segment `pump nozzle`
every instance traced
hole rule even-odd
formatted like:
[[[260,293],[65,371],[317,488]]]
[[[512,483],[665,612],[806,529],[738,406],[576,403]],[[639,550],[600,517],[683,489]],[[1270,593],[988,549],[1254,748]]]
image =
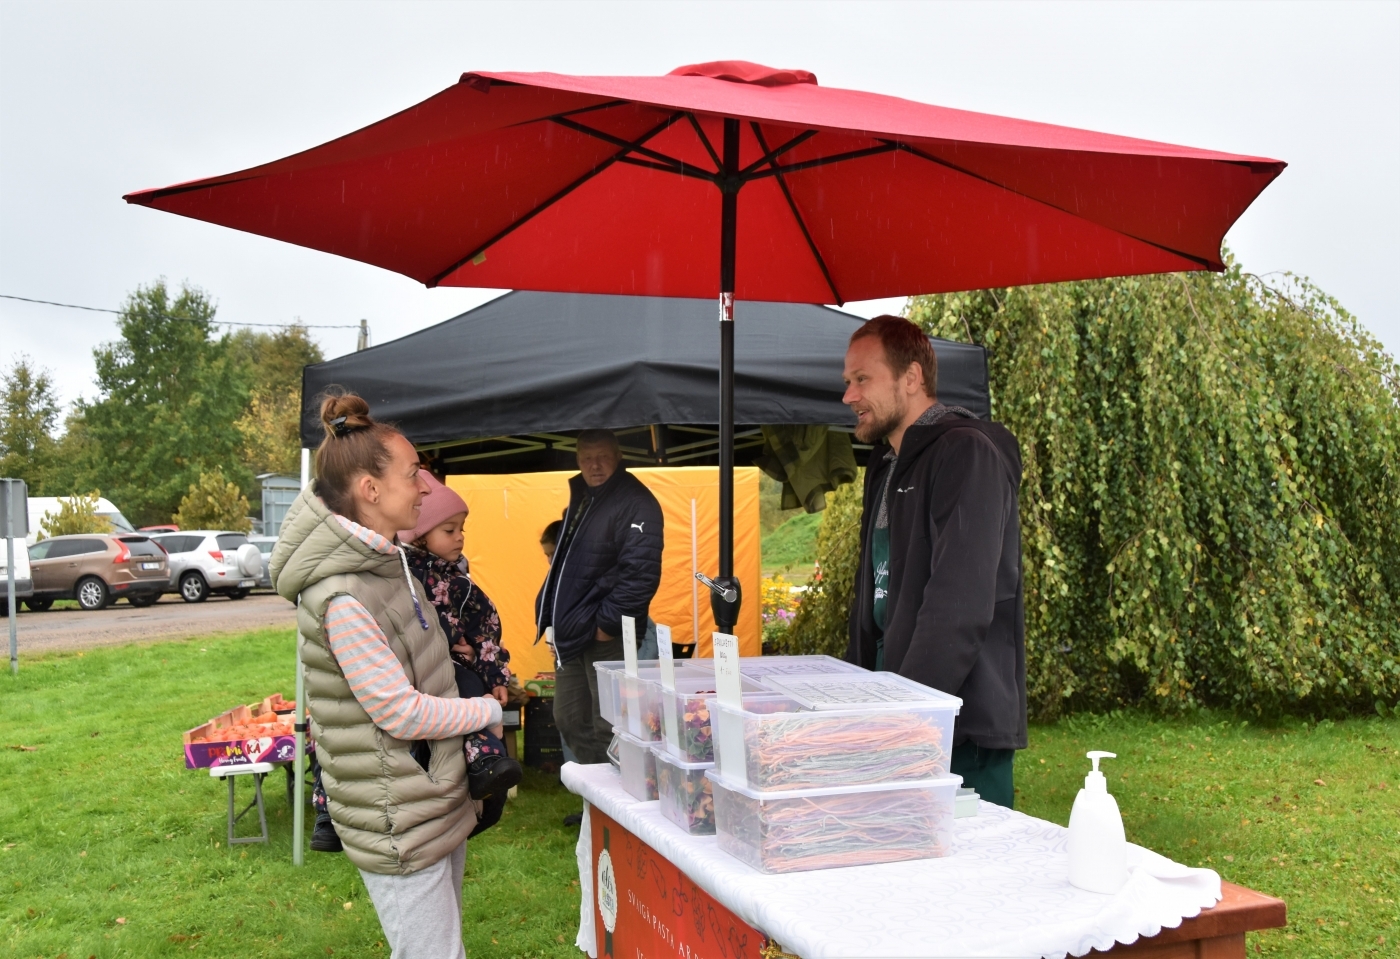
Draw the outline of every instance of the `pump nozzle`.
[[[1092,771],[1099,774],[1099,760],[1103,758],[1117,758],[1115,753],[1103,751],[1090,751],[1085,755],[1092,761]]]

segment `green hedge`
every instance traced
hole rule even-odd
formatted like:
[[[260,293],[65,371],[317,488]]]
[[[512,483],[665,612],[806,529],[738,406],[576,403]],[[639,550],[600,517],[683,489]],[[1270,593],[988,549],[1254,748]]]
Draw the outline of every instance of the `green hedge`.
[[[1389,708],[1400,698],[1400,368],[1339,304],[1307,283],[1285,278],[1281,289],[1233,268],[1223,274],[1176,274],[912,298],[906,313],[932,334],[987,345],[995,415],[1019,437],[1025,466],[1021,506],[1026,592],[1028,684],[1033,714],[1048,719],[1067,710],[1146,704],[1167,711],[1212,704],[1265,714]],[[858,493],[849,487],[833,499],[818,544],[824,579],[794,623],[791,649],[844,649],[859,513]]]

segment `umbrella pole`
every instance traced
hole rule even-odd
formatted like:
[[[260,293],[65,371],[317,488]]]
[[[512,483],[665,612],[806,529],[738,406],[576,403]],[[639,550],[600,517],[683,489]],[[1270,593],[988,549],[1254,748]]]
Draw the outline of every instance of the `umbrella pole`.
[[[727,118],[724,122],[723,160],[725,177],[721,183],[722,205],[720,255],[720,290],[719,309],[720,331],[719,501],[720,515],[718,576],[716,583],[732,595],[732,600],[726,600],[724,592],[712,592],[711,601],[715,622],[720,631],[733,634],[741,605],[740,584],[733,571],[734,495],[733,476],[734,460],[734,300],[737,222],[737,193],[741,183],[737,176],[739,169],[739,120]]]

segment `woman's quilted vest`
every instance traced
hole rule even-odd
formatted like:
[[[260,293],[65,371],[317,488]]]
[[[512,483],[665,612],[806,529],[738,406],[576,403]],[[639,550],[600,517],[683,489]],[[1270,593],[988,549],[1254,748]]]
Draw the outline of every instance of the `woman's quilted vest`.
[[[327,606],[339,594],[357,599],[378,622],[414,689],[443,699],[458,697],[448,646],[430,604],[417,581],[407,582],[399,556],[381,554],[351,535],[309,488],[303,491],[287,514],[269,565],[278,594],[298,603],[298,626],[311,726],[331,816],[349,859],[361,869],[378,874],[409,874],[437,862],[465,842],[477,819],[469,797],[462,736],[427,742],[430,760],[426,771],[411,752],[413,743],[395,738],[378,728],[359,704],[326,641],[323,625]],[[410,587],[417,591],[429,628],[425,630],[416,616]]]

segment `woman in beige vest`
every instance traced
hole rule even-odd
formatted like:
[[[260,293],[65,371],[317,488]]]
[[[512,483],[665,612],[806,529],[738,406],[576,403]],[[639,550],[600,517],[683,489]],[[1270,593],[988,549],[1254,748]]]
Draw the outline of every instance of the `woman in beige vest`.
[[[464,699],[458,695],[447,643],[433,610],[395,542],[396,531],[415,528],[427,485],[419,475],[417,452],[401,432],[370,419],[368,405],[357,395],[328,396],[321,409],[326,436],[316,455],[317,479],[291,506],[270,563],[277,592],[299,604],[298,621],[313,734],[331,817],[348,857],[359,868],[395,959],[459,959],[464,956],[461,934],[461,898],[466,840],[477,819],[468,794],[463,735],[501,724],[501,706],[491,697]]]

